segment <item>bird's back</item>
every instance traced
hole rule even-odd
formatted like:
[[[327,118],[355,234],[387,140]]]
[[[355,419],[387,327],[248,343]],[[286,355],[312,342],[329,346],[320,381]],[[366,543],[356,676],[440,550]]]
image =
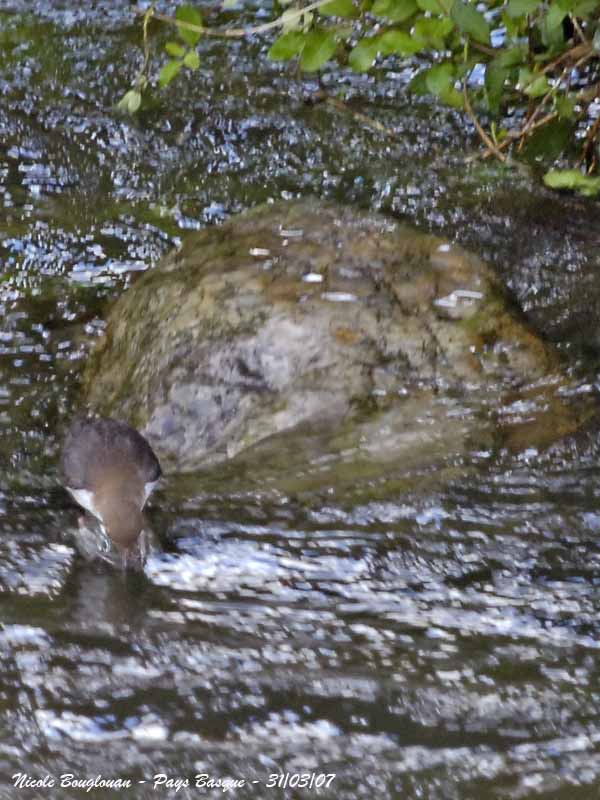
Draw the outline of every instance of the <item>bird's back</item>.
[[[66,437],[61,462],[61,468],[66,486],[73,489],[92,489],[104,480],[107,473],[132,470],[131,478],[145,484],[151,484],[158,480],[162,473],[159,462],[148,442],[134,429],[128,425],[111,419],[90,419],[80,418],[73,423]]]

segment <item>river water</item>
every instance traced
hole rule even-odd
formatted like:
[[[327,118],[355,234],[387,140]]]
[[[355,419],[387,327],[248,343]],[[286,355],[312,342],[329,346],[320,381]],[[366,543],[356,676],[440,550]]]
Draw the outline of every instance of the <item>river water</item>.
[[[600,782],[600,549],[600,476],[596,426],[544,450],[475,449],[423,463],[324,447],[317,437],[294,451],[284,444],[266,451],[259,470],[241,461],[200,475],[168,476],[151,501],[150,518],[166,549],[149,561],[144,575],[124,575],[79,561],[68,537],[78,513],[56,480],[61,430],[74,413],[81,370],[113,299],[191,229],[215,223],[268,198],[319,196],[388,213],[462,242],[493,262],[533,321],[562,350],[576,396],[593,399],[597,391],[598,205],[550,194],[527,172],[463,160],[473,142],[458,116],[405,93],[412,67],[384,66],[377,79],[327,71],[324,86],[345,87],[348,107],[383,122],[395,135],[378,134],[350,113],[304,101],[318,86],[265,61],[266,40],[203,46],[200,72],[155,95],[136,119],[121,117],[112,108],[140,66],[139,37],[128,2],[97,2],[91,10],[53,0],[33,2],[0,2],[0,627],[0,797],[177,797],[222,796],[266,798],[595,798]],[[131,782],[88,792],[82,781]],[[247,21],[264,19],[259,3],[247,5]]]

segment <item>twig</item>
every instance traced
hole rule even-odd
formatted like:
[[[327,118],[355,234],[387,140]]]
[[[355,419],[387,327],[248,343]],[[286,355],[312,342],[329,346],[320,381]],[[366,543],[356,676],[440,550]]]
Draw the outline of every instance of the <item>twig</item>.
[[[587,39],[580,25],[578,20],[574,14],[570,14],[571,21],[574,29],[577,33],[580,39],[583,43],[589,44]]]
[[[589,155],[600,129],[600,114],[591,126],[587,133],[581,156],[578,160],[577,164],[581,164],[584,162],[589,165]],[[594,155],[591,162],[595,162],[595,156]]]
[[[495,48],[476,41],[472,39],[469,39],[469,46],[478,51],[492,57],[496,57],[500,53],[502,52],[503,48]]]
[[[507,131],[505,139],[493,149],[488,146],[488,149],[481,154],[481,157],[485,159],[496,154],[495,150],[499,150],[502,151],[508,148],[512,142],[522,137],[523,133],[522,129],[515,131]],[[551,112],[530,127],[528,131],[529,136],[534,131],[552,121],[559,116],[557,112]]]
[[[540,72],[540,74],[546,74],[554,69],[565,61],[571,59],[576,60],[587,55],[593,56],[594,54],[593,48],[587,43],[583,43],[571,48],[546,65]]]
[[[524,134],[524,126],[517,131],[508,131],[503,141],[491,147],[486,143],[487,147],[480,155],[481,158],[486,159],[492,156],[496,156],[496,151],[504,151],[516,140],[522,138]],[[600,97],[600,81],[591,87],[581,91],[576,96],[576,102],[587,107],[596,97]],[[555,111],[549,113],[545,116],[534,123],[531,121],[533,117],[526,123],[527,129],[526,134],[530,135],[536,130],[554,120],[560,115]],[[585,107],[577,116],[580,120],[585,112]]]
[[[527,134],[529,135],[536,130],[548,124],[559,116],[558,112],[551,112],[530,127]],[[514,141],[521,138],[523,134],[522,129],[518,131],[511,131],[507,132],[506,137],[497,147],[498,149],[503,150],[505,149]],[[489,149],[482,154],[483,159],[495,154],[495,153]]]
[[[272,21],[258,26],[242,28],[217,29],[184,21],[164,14],[154,13],[153,17],[159,21],[168,23],[183,29],[193,31],[210,37],[229,38],[242,38],[251,35],[264,32],[287,24],[294,19],[300,18],[307,13],[331,2],[331,0],[316,0],[305,7],[293,11],[289,11]],[[147,13],[138,8],[138,13]]]
[[[587,52],[572,65],[567,65],[563,70],[559,78],[557,78],[554,84],[538,104],[522,129],[521,128],[519,151],[523,148],[526,137],[533,128],[534,124],[542,109],[546,104],[561,87],[563,80],[566,80],[566,88],[568,89],[570,85],[569,73],[581,66],[594,55],[590,48],[591,52]]]
[[[348,113],[356,119],[374,130],[387,136],[394,137],[397,135],[392,129],[388,128],[378,121],[371,118],[361,112],[353,110],[345,103],[337,98],[326,96],[324,102],[339,111],[342,111]]]
[[[144,84],[146,80],[146,77],[150,62],[151,57],[148,30],[150,20],[155,12],[155,3],[152,4],[145,14],[143,21],[143,48],[144,56],[143,65],[139,76],[140,84]]]
[[[544,96],[534,109],[519,132],[520,144],[519,142],[518,152],[521,152],[525,142],[525,140],[529,131],[534,125],[541,111],[548,101],[556,91],[559,85],[557,81],[556,86],[553,86]]]
[[[466,81],[463,81],[463,93],[465,109],[472,121],[481,139],[487,147],[489,152],[496,156],[500,161],[504,163],[507,161],[507,157],[503,154],[483,128],[474,112],[469,99]]]

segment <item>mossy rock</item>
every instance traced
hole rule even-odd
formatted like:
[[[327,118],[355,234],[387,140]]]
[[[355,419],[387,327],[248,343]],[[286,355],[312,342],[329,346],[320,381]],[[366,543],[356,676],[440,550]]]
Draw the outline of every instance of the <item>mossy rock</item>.
[[[167,468],[188,471],[213,461],[231,457],[269,437],[307,425],[323,425],[332,429],[369,414],[403,414],[407,395],[425,403],[444,395],[493,406],[503,394],[518,393],[535,384],[555,387],[561,368],[555,351],[529,329],[490,269],[476,257],[441,239],[415,231],[379,216],[312,201],[264,205],[218,226],[189,236],[181,247],[144,274],[116,303],[109,316],[106,332],[91,356],[84,375],[84,400],[91,410],[126,419],[147,433]],[[569,414],[559,409],[551,427],[554,433],[574,426]]]

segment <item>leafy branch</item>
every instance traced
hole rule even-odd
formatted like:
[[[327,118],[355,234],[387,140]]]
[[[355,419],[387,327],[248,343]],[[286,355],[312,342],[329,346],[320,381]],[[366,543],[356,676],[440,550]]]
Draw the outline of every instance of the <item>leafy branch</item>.
[[[416,94],[432,94],[442,102],[467,114],[483,144],[482,156],[506,161],[513,152],[521,153],[530,142],[548,140],[546,159],[552,161],[565,152],[578,169],[563,171],[563,185],[593,193],[597,190],[592,174],[598,170],[600,126],[594,105],[600,97],[600,0],[317,0],[305,4],[302,0],[278,0],[274,20],[252,27],[212,27],[205,24],[199,11],[189,4],[178,7],[175,17],[159,14],[154,6],[143,12],[144,62],[134,85],[119,105],[132,113],[139,108],[150,70],[149,21],[153,19],[176,28],[177,39],[164,44],[168,58],[159,72],[159,85],[164,88],[184,69],[197,70],[201,62],[198,47],[203,37],[230,39],[278,32],[267,54],[272,61],[296,61],[303,72],[318,72],[331,60],[360,73],[376,69],[384,59],[398,59],[418,68],[409,88]],[[356,111],[355,118],[382,130],[388,130]],[[341,110],[348,108],[338,99],[327,100]],[[579,158],[572,151],[579,147]]]

